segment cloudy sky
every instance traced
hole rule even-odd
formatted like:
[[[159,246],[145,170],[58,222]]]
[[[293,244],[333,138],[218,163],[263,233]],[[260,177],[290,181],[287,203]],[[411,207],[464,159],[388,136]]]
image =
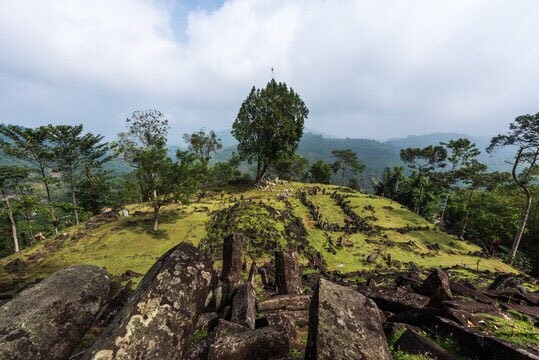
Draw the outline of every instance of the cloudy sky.
[[[181,133],[201,128],[220,130],[230,128],[241,103],[252,86],[263,87],[271,78],[271,67],[275,68],[276,80],[285,82],[297,91],[311,110],[306,127],[338,136],[384,138],[435,132],[454,132],[488,136],[504,130],[515,115],[539,112],[539,0],[416,0],[404,1],[382,0],[297,0],[174,1],[170,0],[0,0],[0,122],[32,126],[49,123],[84,123],[86,128],[112,137],[124,127],[125,118],[136,109],[157,108],[166,114],[172,124],[170,140],[180,139]]]

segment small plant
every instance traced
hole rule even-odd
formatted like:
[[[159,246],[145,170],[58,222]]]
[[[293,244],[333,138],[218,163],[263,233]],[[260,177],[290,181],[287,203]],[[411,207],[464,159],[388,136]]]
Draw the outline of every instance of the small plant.
[[[301,351],[300,351],[296,349],[292,349],[290,352],[290,357],[294,359],[299,359],[303,356],[302,355]]]

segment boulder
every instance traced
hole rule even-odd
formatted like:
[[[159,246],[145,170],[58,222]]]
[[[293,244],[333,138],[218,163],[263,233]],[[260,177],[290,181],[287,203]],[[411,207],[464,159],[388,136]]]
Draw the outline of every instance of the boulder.
[[[293,335],[289,334],[292,329],[285,329],[281,327],[274,327],[270,326],[217,338],[210,348],[208,360],[250,360],[283,359],[288,357],[293,347],[292,341]]]
[[[468,297],[483,303],[489,304],[493,304],[494,302],[493,300],[486,296],[476,289],[470,284],[458,282],[450,282],[450,289],[452,293],[458,295]]]
[[[269,326],[275,326],[281,324],[285,321],[288,321],[295,325],[300,327],[307,326],[309,321],[309,314],[308,310],[298,310],[294,311],[282,310],[272,311],[264,313],[267,320]]]
[[[201,329],[205,329],[209,331],[213,331],[213,330],[217,324],[219,319],[219,315],[217,313],[213,312],[208,312],[200,315],[198,319],[196,324],[195,329],[199,330]]]
[[[96,343],[85,355],[84,359],[176,359],[181,358],[188,346],[198,318],[211,299],[210,286],[216,276],[214,272],[212,259],[188,243],[182,243],[170,250],[155,263],[142,280],[138,288],[133,296]]]
[[[301,293],[301,277],[297,253],[296,251],[275,251],[276,275],[276,287],[279,294],[297,294]]]
[[[372,287],[361,287],[360,286],[356,287],[357,291],[373,300],[381,310],[397,313],[404,311],[423,308],[430,302],[429,298],[419,294],[411,293],[397,289],[398,290],[386,289],[380,289]]]
[[[310,308],[309,321],[309,331],[305,359],[309,360],[318,359],[367,359],[371,360],[384,359],[392,359],[382,326],[382,315],[374,302],[366,297],[351,289],[333,283],[324,279],[320,279],[315,289]]]
[[[498,276],[497,276],[491,285],[489,286],[488,290],[498,290],[510,288],[514,288],[518,287],[521,283],[517,278],[510,274],[502,274]]]
[[[186,351],[184,355],[181,359],[184,360],[206,360],[208,357],[210,347],[214,340],[212,336],[209,336],[194,344]]]
[[[454,358],[445,350],[433,341],[424,337],[417,332],[411,329],[407,329],[395,343],[394,346],[395,350],[399,350],[409,354],[422,355],[435,360],[453,360]]]
[[[249,328],[239,324],[225,320],[221,319],[219,319],[217,325],[214,330],[216,339],[222,337],[243,332],[249,330]]]
[[[223,264],[221,277],[224,284],[224,292],[225,298],[229,299],[232,295],[237,287],[242,283],[243,253],[244,239],[244,235],[239,233],[233,233],[225,238],[223,244]]]
[[[76,347],[96,318],[100,310],[109,299],[109,294],[112,284],[112,276],[105,270],[96,266],[88,265],[77,265],[68,267],[53,274],[48,278],[20,293],[18,297],[3,305],[0,309],[0,359],[31,359],[35,360],[44,359],[66,359]]]
[[[231,321],[245,326],[249,328],[254,329],[255,327],[256,309],[256,295],[253,287],[250,282],[246,282],[238,288],[233,298],[232,307],[231,317]]]
[[[432,271],[422,284],[418,287],[416,287],[416,290],[419,294],[430,297],[429,306],[440,306],[442,301],[452,299],[452,294],[450,289],[449,278],[446,272],[440,269],[435,269],[437,270]]]
[[[487,304],[476,301],[469,300],[463,299],[456,299],[452,300],[447,300],[442,302],[443,306],[472,313],[487,313],[492,312],[498,310],[495,306],[491,304]]]
[[[257,304],[257,308],[260,312],[280,310],[287,310],[291,311],[302,310],[308,310],[311,300],[311,295],[289,294],[291,295],[277,295],[270,298]]]

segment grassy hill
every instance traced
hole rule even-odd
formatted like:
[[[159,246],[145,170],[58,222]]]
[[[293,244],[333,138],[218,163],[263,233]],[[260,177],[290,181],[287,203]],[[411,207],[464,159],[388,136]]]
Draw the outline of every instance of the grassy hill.
[[[59,269],[72,264],[93,264],[107,268],[113,275],[121,275],[127,270],[143,273],[164,253],[179,242],[186,241],[212,250],[219,264],[221,240],[228,232],[241,231],[249,237],[248,254],[252,258],[269,260],[275,247],[294,241],[303,249],[301,257],[305,272],[314,271],[310,266],[313,255],[320,256],[328,271],[337,271],[344,274],[372,271],[378,269],[409,269],[410,261],[424,268],[454,267],[454,272],[469,277],[473,271],[514,272],[512,268],[498,259],[489,259],[475,256],[480,251],[479,247],[441,232],[422,218],[390,200],[330,185],[319,185],[295,183],[285,183],[266,190],[243,187],[231,187],[212,192],[206,197],[187,206],[171,205],[163,209],[163,217],[159,232],[153,233],[150,209],[143,205],[128,205],[130,216],[118,218],[97,217],[78,227],[69,228],[66,233],[46,240],[15,255],[0,259],[0,269],[15,259],[23,261],[12,274],[22,287]],[[3,269],[0,273],[0,284],[11,284],[11,275]],[[352,216],[357,220],[347,234],[345,230]],[[316,208],[318,216],[314,216],[309,206]],[[345,202],[344,207],[337,203],[338,198]]]

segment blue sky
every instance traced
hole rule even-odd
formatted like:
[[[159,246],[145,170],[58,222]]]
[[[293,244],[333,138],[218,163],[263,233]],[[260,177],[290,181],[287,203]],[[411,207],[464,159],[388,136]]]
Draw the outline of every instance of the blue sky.
[[[263,87],[270,79],[273,66],[277,81],[284,81],[298,92],[310,109],[307,127],[338,136],[363,137],[380,139],[435,132],[451,132],[487,135],[503,132],[516,115],[539,112],[539,2],[535,0],[516,0],[510,4],[503,0],[409,0],[396,2],[389,0],[245,0],[176,2],[171,0],[2,0],[0,4],[0,122],[32,126],[50,123],[84,123],[86,129],[112,137],[124,128],[125,120],[134,110],[156,108],[166,114],[172,125],[170,142],[179,142],[182,133],[202,128],[219,130],[230,128],[241,103],[252,86]]]

